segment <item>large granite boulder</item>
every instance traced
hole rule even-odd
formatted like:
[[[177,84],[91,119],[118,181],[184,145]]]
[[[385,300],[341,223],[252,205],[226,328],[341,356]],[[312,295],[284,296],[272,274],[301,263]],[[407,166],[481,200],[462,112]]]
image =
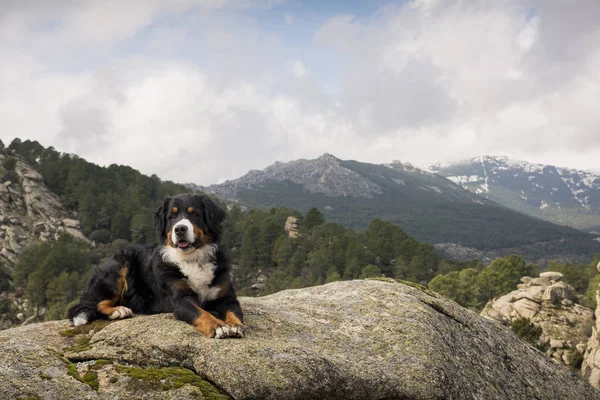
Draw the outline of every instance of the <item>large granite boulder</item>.
[[[261,298],[240,298],[248,326],[245,339],[214,340],[200,336],[191,326],[176,320],[170,315],[140,316],[116,322],[70,328],[65,321],[41,323],[0,332],[0,392],[7,398],[27,397],[49,399],[160,399],[223,398],[246,399],[542,399],[600,399],[600,393],[581,378],[518,338],[509,330],[425,289],[390,281],[357,281],[338,282],[316,287],[284,291]]]
[[[575,303],[577,297],[574,288],[561,281],[562,274],[555,272],[544,272],[537,278],[524,277],[516,290],[489,302],[481,313],[484,317],[495,320],[507,326],[521,318],[529,318],[533,324],[542,328],[540,343],[548,346],[547,354],[559,363],[575,366],[580,361],[587,346],[588,338],[585,330],[593,324],[594,314],[593,310]]]
[[[596,318],[594,326],[592,328],[592,333],[588,343],[581,369],[584,376],[589,382],[589,383],[600,390],[600,289],[596,293],[596,297],[597,307],[595,313]],[[600,271],[600,261],[597,266],[598,271]]]

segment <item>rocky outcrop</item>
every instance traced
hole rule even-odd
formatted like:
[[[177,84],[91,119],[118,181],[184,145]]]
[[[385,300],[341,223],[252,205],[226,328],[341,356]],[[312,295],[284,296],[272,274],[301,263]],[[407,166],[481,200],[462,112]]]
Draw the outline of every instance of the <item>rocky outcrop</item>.
[[[507,326],[521,318],[529,318],[533,324],[542,328],[542,332],[539,341],[548,345],[547,354],[560,363],[567,365],[572,365],[576,359],[584,353],[587,346],[588,337],[584,329],[593,323],[594,311],[575,303],[577,297],[574,288],[561,281],[563,274],[556,272],[543,272],[536,278],[526,277],[522,278],[522,284],[518,285],[518,289],[506,295],[489,302],[481,313],[482,316],[498,321]]]
[[[71,219],[71,215],[65,208],[61,199],[47,188],[44,183],[41,175],[25,162],[17,157],[14,169],[14,181],[6,181],[0,184],[0,269],[7,274],[11,275],[18,256],[25,247],[36,240],[43,241],[54,241],[62,231],[84,240],[87,240],[80,230],[78,221]],[[8,154],[0,154],[0,164],[7,158]]]
[[[286,221],[285,223],[285,227],[284,227],[288,237],[295,237],[299,235],[299,219],[295,217],[291,216],[289,216]]]
[[[6,398],[37,397],[47,399],[214,398],[255,399],[451,399],[600,399],[600,392],[563,366],[557,364],[507,330],[425,289],[384,281],[343,281],[317,287],[285,291],[261,298],[240,298],[248,326],[246,338],[225,340],[208,339],[199,335],[192,327],[165,314],[69,329],[64,321],[42,323],[0,332],[0,391]]]
[[[584,377],[588,380],[590,384],[600,390],[600,290],[596,290],[596,297],[597,307],[595,313],[596,320],[594,325],[592,328],[592,333],[588,343],[581,369]],[[600,261],[597,266],[597,269],[600,273]]]

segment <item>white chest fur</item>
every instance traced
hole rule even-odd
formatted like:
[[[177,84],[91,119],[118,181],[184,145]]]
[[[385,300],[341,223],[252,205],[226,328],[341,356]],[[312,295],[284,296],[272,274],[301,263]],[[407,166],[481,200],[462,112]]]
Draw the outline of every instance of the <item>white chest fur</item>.
[[[187,278],[191,288],[198,294],[202,302],[210,301],[218,297],[220,289],[219,287],[209,287],[210,283],[213,281],[216,267],[212,261],[217,249],[217,245],[209,245],[189,253],[184,253],[174,248],[166,246],[161,249],[161,254],[164,261],[176,264]]]
[[[182,273],[187,276],[190,286],[200,297],[203,302],[212,300],[218,296],[220,289],[219,287],[208,287],[214,278],[215,265],[211,263],[206,263],[202,264],[186,262],[180,262],[179,267]]]

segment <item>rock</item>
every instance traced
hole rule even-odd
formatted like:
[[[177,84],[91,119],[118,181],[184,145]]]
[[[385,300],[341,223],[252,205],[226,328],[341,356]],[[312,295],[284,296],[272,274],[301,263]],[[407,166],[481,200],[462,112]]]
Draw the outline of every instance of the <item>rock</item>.
[[[298,236],[299,232],[299,219],[295,217],[291,216],[289,216],[286,221],[285,224],[285,230],[287,233],[289,237],[294,237]]]
[[[21,252],[22,248],[22,247],[18,242],[14,236],[10,238],[10,246],[13,252],[18,255]]]
[[[3,247],[1,251],[0,249],[0,255],[7,259],[8,260],[13,264],[16,264],[17,260],[17,258],[15,254],[11,251],[5,247]]]
[[[526,276],[525,276],[521,278],[520,281],[525,284],[529,283],[531,281],[532,277]]]
[[[596,319],[594,324],[592,327],[592,333],[587,344],[587,348],[584,354],[584,358],[582,363],[581,370],[583,375],[591,385],[600,390],[600,334],[599,336],[600,328],[600,289],[596,293],[596,299],[598,306],[595,312]]]
[[[548,271],[540,273],[540,278],[545,278],[551,281],[555,281],[557,282],[561,280],[564,276],[562,273],[553,271]]]
[[[546,287],[550,285],[551,283],[549,279],[545,278],[534,278],[530,280],[530,285],[535,286],[539,286]]]
[[[16,225],[20,225],[20,221],[19,218],[13,217],[14,218],[10,218],[10,220],[9,220],[11,224]]]
[[[560,281],[552,284],[547,276],[529,279],[527,283],[519,284],[518,289],[488,303],[480,314],[484,317],[495,320],[507,326],[511,325],[516,320],[520,318],[528,318],[535,325],[542,328],[542,333],[539,340],[540,343],[550,343],[550,349],[548,354],[559,363],[564,363],[567,358],[573,359],[574,355],[570,353],[566,358],[562,349],[568,347],[572,349],[578,347],[585,347],[588,339],[582,327],[593,323],[593,311],[576,303],[577,297],[575,291],[572,287]]]
[[[569,300],[572,302],[577,300],[577,296],[574,288],[562,282],[558,282],[546,288],[542,296],[542,301],[547,301],[553,304],[560,304],[563,299]]]
[[[513,307],[520,317],[527,318],[531,319],[537,315],[541,308],[541,305],[527,298],[523,298],[513,303]]]
[[[88,334],[77,334],[78,330],[65,331],[65,321],[41,323],[0,332],[0,391],[10,398],[21,396],[41,397],[45,399],[81,398],[98,399],[129,398],[194,398],[192,392],[201,390],[233,399],[381,399],[385,398],[426,399],[600,399],[600,394],[583,380],[518,338],[510,331],[428,291],[394,282],[357,280],[338,282],[316,287],[285,291],[259,298],[240,298],[248,326],[246,339],[218,340],[202,337],[192,327],[166,314],[136,317],[96,327]],[[98,391],[68,375],[69,370],[78,377],[85,374]],[[189,383],[175,389],[176,376],[184,376]],[[64,354],[62,361],[54,352]]]
[[[67,227],[66,226],[65,231],[67,233],[77,238],[87,242],[87,243],[91,243],[85,236],[82,232],[75,228]]]
[[[80,222],[77,220],[67,218],[62,221],[65,228],[73,228],[78,229],[80,225]]]
[[[22,176],[24,178],[28,180],[41,182],[43,179],[41,175],[36,171],[32,170],[30,170],[28,171],[23,173]],[[34,186],[30,183],[29,185],[30,185]]]

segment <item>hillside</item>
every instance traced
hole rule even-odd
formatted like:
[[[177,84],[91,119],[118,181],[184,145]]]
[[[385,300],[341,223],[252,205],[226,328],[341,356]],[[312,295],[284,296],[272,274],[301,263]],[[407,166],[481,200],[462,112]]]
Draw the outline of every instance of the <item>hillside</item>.
[[[559,224],[590,231],[600,231],[600,173],[564,168],[551,165],[534,164],[529,162],[501,157],[484,156],[449,165],[434,165],[427,167],[430,171],[446,177],[470,191],[514,210]]]
[[[5,288],[6,278],[12,275],[18,257],[27,246],[36,241],[47,242],[53,242],[62,232],[66,232],[80,239],[87,240],[80,230],[80,222],[76,219],[77,213],[67,209],[62,199],[51,191],[44,183],[42,176],[20,157],[16,156],[0,142],[0,288]]]
[[[252,171],[241,178],[206,187],[193,186],[230,201],[238,201],[247,206],[267,209],[273,207],[289,207],[305,212],[313,206],[322,211],[326,219],[360,229],[365,228],[372,219],[379,218],[396,224],[418,240],[440,245],[446,254],[454,255],[453,249],[475,249],[482,258],[492,258],[510,251],[524,255],[530,259],[582,257],[587,259],[600,250],[600,244],[591,236],[572,228],[557,225],[516,212],[469,191],[440,176],[397,162],[387,165],[381,165],[341,160],[328,153],[314,160],[299,160],[286,163],[278,162],[261,171]]]

